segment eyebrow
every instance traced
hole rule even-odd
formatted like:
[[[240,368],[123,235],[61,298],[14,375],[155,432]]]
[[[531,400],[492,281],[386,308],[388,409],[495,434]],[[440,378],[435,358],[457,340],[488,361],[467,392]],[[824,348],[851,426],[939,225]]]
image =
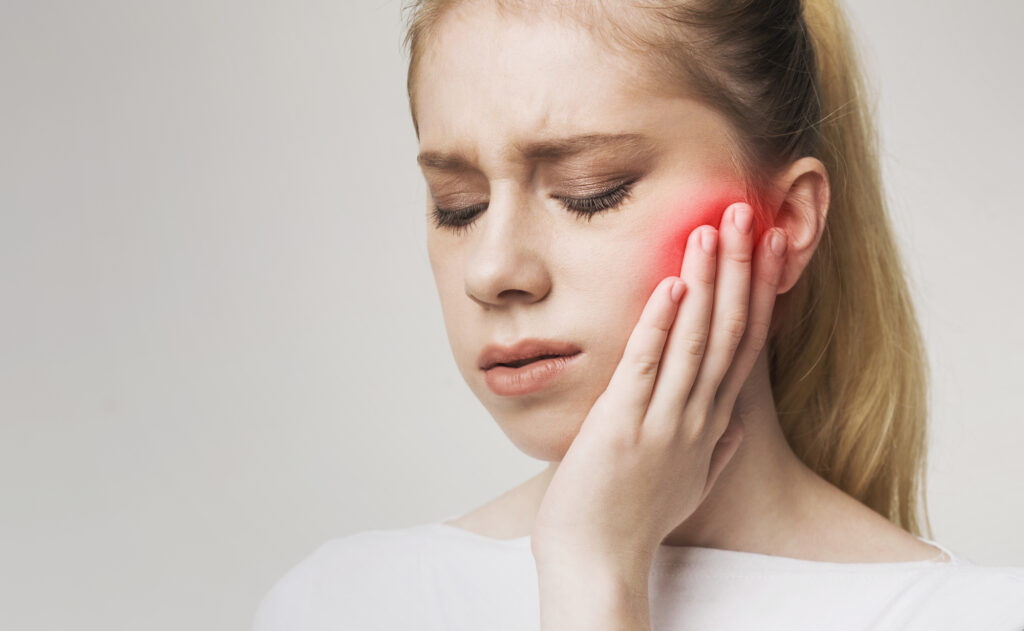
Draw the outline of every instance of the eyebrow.
[[[652,149],[651,139],[645,135],[634,133],[612,134],[590,133],[526,143],[514,143],[509,158],[524,161],[558,161],[588,151],[599,150],[623,154],[632,159],[640,159]],[[433,151],[419,153],[417,160],[421,167],[439,170],[456,171],[466,171],[475,168],[462,154]]]

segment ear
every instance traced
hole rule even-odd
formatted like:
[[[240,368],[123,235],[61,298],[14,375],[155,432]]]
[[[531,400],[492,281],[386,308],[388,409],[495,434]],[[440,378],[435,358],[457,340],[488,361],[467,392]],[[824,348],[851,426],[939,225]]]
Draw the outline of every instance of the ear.
[[[773,225],[782,228],[788,236],[788,245],[777,294],[786,293],[793,287],[809,262],[823,234],[830,200],[830,188],[827,170],[821,161],[812,157],[804,157],[795,161],[774,179],[770,211]]]

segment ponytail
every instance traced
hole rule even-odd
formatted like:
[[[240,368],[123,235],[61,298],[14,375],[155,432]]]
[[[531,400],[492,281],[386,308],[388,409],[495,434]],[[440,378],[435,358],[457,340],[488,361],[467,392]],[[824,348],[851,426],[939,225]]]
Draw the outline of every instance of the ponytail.
[[[803,16],[816,58],[822,107],[817,156],[830,172],[831,200],[824,238],[800,280],[781,300],[784,313],[770,347],[773,390],[781,425],[795,453],[818,474],[912,534],[932,536],[925,496],[928,366],[903,263],[895,241],[883,193],[877,147],[878,143],[859,62],[843,12],[834,0],[805,0]]]

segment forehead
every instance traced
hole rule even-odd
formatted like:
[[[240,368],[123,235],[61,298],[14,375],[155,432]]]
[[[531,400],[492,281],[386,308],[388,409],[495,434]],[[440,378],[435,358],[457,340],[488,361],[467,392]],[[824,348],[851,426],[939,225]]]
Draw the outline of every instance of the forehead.
[[[500,13],[488,4],[465,2],[440,20],[419,61],[413,95],[421,147],[427,153],[460,151],[472,155],[477,146],[499,151],[503,159],[534,147],[539,139],[598,133],[641,133],[664,117],[664,102],[651,88],[647,69],[638,56],[624,53],[596,33],[569,19]]]

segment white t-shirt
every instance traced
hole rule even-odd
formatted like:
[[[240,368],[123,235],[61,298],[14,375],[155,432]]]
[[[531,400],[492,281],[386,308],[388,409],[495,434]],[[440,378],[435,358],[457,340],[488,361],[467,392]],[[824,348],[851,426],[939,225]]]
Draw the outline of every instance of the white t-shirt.
[[[832,563],[702,547],[658,547],[649,577],[652,630],[684,629],[723,631],[762,629],[837,631],[870,629],[878,631],[1024,631],[1024,567],[983,567],[926,538],[918,538],[944,551],[933,560],[883,563]],[[282,577],[264,597],[255,615],[253,631],[369,631],[376,630],[479,631],[528,630],[540,628],[537,572],[528,537],[500,541],[439,522],[388,530],[371,530],[329,541]]]

